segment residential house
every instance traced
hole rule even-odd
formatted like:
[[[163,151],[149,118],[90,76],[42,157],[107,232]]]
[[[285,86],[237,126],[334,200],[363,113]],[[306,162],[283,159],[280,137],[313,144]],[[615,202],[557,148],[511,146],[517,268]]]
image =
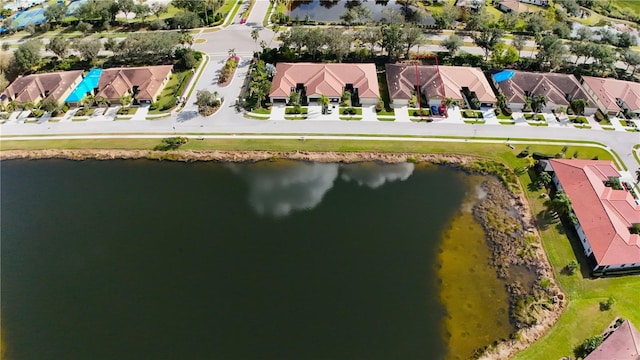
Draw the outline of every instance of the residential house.
[[[103,70],[98,83],[98,88],[95,99],[104,98],[111,104],[119,104],[121,97],[128,95],[132,96],[134,102],[141,104],[149,104],[157,101],[158,97],[169,80],[172,72],[173,65],[163,65],[159,66],[134,67],[126,68],[113,68]]]
[[[406,106],[413,95],[418,93],[426,99],[431,107],[441,105],[446,98],[450,98],[459,103],[468,105],[472,98],[477,98],[481,106],[493,107],[497,99],[485,76],[479,68],[448,66],[429,66],[406,64],[386,64],[386,75],[390,98],[394,107]]]
[[[485,0],[456,0],[455,5],[455,6],[463,8],[468,8],[476,10],[485,5]]]
[[[620,174],[611,161],[564,159],[552,159],[547,162],[547,169],[551,170],[553,182],[558,190],[563,190],[571,202],[572,208],[577,220],[575,229],[592,270],[596,273],[605,273],[627,271],[640,271],[640,235],[634,230],[634,226],[640,225],[640,207],[630,192],[626,190],[617,190],[609,186],[613,182],[619,180]]]
[[[546,105],[542,111],[545,112],[550,112],[560,106],[568,108],[574,99],[583,99],[587,101],[584,111],[585,115],[589,115],[594,114],[597,109],[597,105],[589,95],[583,88],[578,80],[572,74],[548,73],[542,73],[518,71],[513,71],[514,76],[505,81],[497,82],[493,79],[495,86],[507,97],[507,106],[513,111],[523,111],[527,97],[531,98],[541,95],[545,97]]]
[[[581,80],[585,90],[595,101],[599,109],[605,114],[616,115],[622,111],[626,111],[634,113],[640,117],[640,83],[626,81],[609,78],[599,78],[587,76],[583,76]]]
[[[618,328],[609,335],[606,338],[596,349],[586,356],[584,360],[636,360],[640,359],[640,333],[629,320],[624,320]]]
[[[506,13],[512,13],[517,14],[530,11],[529,10],[529,8],[524,4],[517,0],[502,0],[498,2],[497,8],[501,11],[502,11]]]
[[[549,5],[549,0],[519,0],[524,3],[536,5],[546,7],[550,6]]]
[[[81,82],[83,70],[76,70],[74,71],[67,71],[21,76],[14,80],[5,90],[0,96],[0,102],[6,106],[9,102],[14,101],[19,104],[30,103],[37,104],[46,99],[53,99],[61,105],[74,88]]]
[[[327,96],[331,102],[340,102],[342,96],[345,91],[351,92],[359,101],[363,105],[375,105],[380,97],[376,69],[373,63],[356,64],[340,63],[277,63],[276,68],[276,74],[273,80],[269,95],[272,103],[286,103],[289,99],[291,92],[297,92],[303,95],[307,102],[317,102],[322,95]]]

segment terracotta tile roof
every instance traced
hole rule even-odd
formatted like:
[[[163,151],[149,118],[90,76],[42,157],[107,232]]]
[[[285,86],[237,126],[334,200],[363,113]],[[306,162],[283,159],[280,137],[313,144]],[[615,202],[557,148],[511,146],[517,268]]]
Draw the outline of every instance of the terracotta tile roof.
[[[173,67],[172,65],[164,65],[160,66],[137,67],[125,68],[116,68],[106,69],[102,72],[98,86],[98,92],[95,97],[103,97],[107,99],[114,100],[132,91],[134,86],[138,86],[138,92],[135,97],[138,100],[151,100],[160,93],[163,82],[170,73]]]
[[[586,76],[582,76],[582,80],[593,92],[593,93],[605,107],[607,111],[616,111],[621,108],[617,105],[617,99],[621,99],[629,108],[632,111],[640,111],[640,83],[626,81],[608,78],[599,78]]]
[[[597,262],[600,266],[640,263],[640,235],[630,233],[629,229],[633,224],[640,223],[640,209],[630,193],[624,190],[614,190],[603,184],[610,177],[619,177],[618,172],[611,161],[553,159],[549,162],[552,167],[564,190],[571,201],[575,213],[591,247]]]
[[[277,63],[276,72],[269,94],[270,97],[288,97],[291,91],[299,82],[307,87],[307,96],[325,95],[332,97],[341,97],[345,84],[352,84],[358,91],[360,98],[380,98],[375,64],[348,64],[344,63],[336,64],[312,63]]]
[[[585,360],[640,360],[640,332],[626,319],[614,332],[607,337],[603,343],[585,358]]]
[[[576,99],[581,98],[587,100],[588,104],[587,107],[595,108],[596,106],[594,101],[584,90],[579,82],[574,76],[569,74],[549,73],[542,73],[518,71],[514,71],[514,76],[510,79],[497,84],[499,88],[506,97],[508,103],[524,103],[527,91],[533,96],[540,95],[544,95],[546,99],[547,103],[566,106],[570,105],[570,99]]]
[[[67,90],[71,87],[73,83],[81,79],[83,71],[80,70],[40,74],[34,74],[26,76],[20,76],[15,80],[5,89],[4,93],[10,101],[12,99],[20,103],[29,102],[35,102],[39,99],[51,98],[57,101],[63,100],[62,98]],[[48,92],[48,96],[44,95]]]
[[[421,91],[425,94],[427,98],[437,98],[443,96],[442,89],[444,89],[444,96],[459,101],[464,101],[461,93],[462,87],[467,87],[470,91],[474,91],[481,102],[490,103],[494,103],[496,99],[495,95],[490,85],[481,70],[477,68],[449,66],[439,66],[440,77],[438,74],[438,69],[434,66],[417,66],[418,76],[418,81],[422,86]],[[409,99],[416,82],[416,66],[409,64],[386,64],[387,82],[391,99]],[[439,85],[442,81],[442,87]]]
[[[499,2],[499,5],[512,11],[518,13],[522,12],[529,11],[529,8],[524,4],[523,4],[518,0],[503,0]]]

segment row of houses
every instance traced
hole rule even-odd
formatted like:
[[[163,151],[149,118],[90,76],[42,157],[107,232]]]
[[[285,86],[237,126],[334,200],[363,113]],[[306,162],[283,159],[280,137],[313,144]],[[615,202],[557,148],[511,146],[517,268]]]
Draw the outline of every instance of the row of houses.
[[[477,99],[480,106],[491,107],[495,106],[497,100],[494,88],[500,91],[506,98],[506,105],[513,111],[522,112],[528,99],[538,96],[544,96],[546,103],[543,112],[550,112],[560,107],[569,108],[573,100],[582,99],[586,100],[585,114],[590,115],[595,113],[598,109],[607,114],[614,115],[627,111],[640,115],[640,83],[607,78],[583,77],[579,80],[573,74],[543,73],[516,71],[509,71],[509,78],[503,79],[492,75],[489,80],[479,68],[448,66],[430,66],[407,64],[386,64],[386,77],[390,100],[394,107],[406,106],[414,95],[424,96],[430,105],[441,105],[447,98],[468,106],[473,99]],[[323,95],[329,97],[332,102],[338,102],[344,91],[349,91],[358,95],[360,102],[364,105],[376,103],[380,96],[376,69],[374,64],[350,64],[296,63],[278,63],[269,96],[274,103],[287,102],[292,92],[304,93],[307,101],[315,102]]]
[[[158,66],[100,69],[93,69],[86,74],[81,70],[67,71],[21,76],[12,82],[0,96],[0,102],[5,106],[10,102],[21,104],[29,103],[37,104],[47,99],[51,99],[60,104],[77,105],[88,95],[94,96],[95,99],[103,99],[112,104],[119,104],[121,99],[126,96],[131,96],[134,103],[143,104],[149,104],[155,102],[172,75],[173,65]]]

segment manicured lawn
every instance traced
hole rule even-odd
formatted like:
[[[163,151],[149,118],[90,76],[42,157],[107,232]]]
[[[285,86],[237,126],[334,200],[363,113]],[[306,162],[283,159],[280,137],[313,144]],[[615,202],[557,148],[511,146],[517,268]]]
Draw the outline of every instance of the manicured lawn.
[[[497,119],[506,120],[512,120],[513,118],[513,116],[511,115],[506,115],[502,113],[501,113],[495,117],[499,118]]]
[[[612,1],[614,5],[620,8],[627,8],[632,10],[636,15],[640,15],[640,1],[636,0],[614,0]]]
[[[175,106],[177,99],[182,93],[185,87],[193,73],[190,69],[182,72],[173,73],[170,78],[158,99],[156,103],[156,108],[148,111],[151,114],[157,114],[169,111]]]
[[[381,110],[383,111],[376,112],[377,115],[382,116],[395,116],[395,111],[391,110],[392,111]]]
[[[251,111],[252,113],[259,114],[269,114],[271,113],[271,109],[258,108],[260,109],[255,109]]]
[[[345,108],[343,107],[339,109],[341,115],[362,115],[362,109],[357,107],[349,107]],[[354,114],[350,114],[348,111],[351,109],[356,112]]]
[[[285,114],[296,114],[296,111],[294,107],[286,107],[285,110]],[[300,109],[300,114],[307,114],[309,109],[304,107]]]
[[[122,107],[118,110],[117,114],[120,115],[133,115],[137,112],[138,108],[139,107]]]

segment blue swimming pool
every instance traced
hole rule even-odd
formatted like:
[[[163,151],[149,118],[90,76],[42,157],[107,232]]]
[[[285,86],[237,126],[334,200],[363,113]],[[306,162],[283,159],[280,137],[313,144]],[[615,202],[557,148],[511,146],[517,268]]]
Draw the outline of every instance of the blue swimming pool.
[[[67,98],[65,101],[67,103],[76,103],[80,101],[86,94],[94,90],[98,85],[101,74],[104,69],[94,68],[89,71],[89,72],[80,83]]]

